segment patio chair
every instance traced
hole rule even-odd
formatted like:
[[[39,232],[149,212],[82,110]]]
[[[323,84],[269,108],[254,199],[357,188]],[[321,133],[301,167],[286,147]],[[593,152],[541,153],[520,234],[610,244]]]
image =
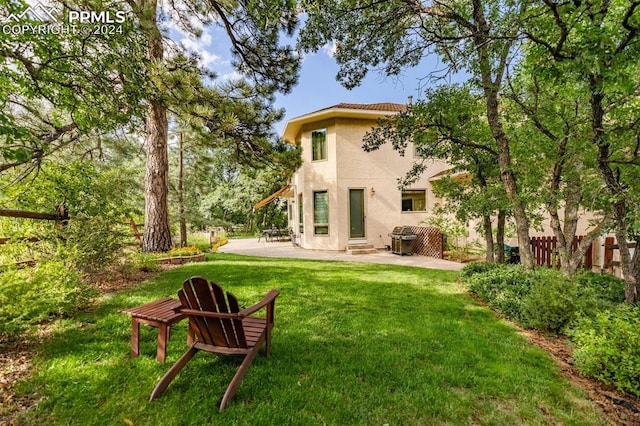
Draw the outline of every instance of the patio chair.
[[[236,297],[229,292],[225,293],[219,285],[202,277],[193,277],[183,282],[183,288],[178,294],[182,307],[180,312],[189,318],[189,333],[195,335],[195,341],[190,347],[162,378],[156,386],[150,397],[150,401],[159,397],[181,370],[194,356],[200,350],[217,354],[243,356],[242,362],[226,390],[220,405],[220,410],[224,409],[230,401],[262,345],[266,342],[266,357],[271,355],[271,331],[274,321],[274,311],[275,299],[280,292],[272,290],[258,303],[248,308],[240,310]],[[250,315],[266,307],[266,318],[257,318]]]

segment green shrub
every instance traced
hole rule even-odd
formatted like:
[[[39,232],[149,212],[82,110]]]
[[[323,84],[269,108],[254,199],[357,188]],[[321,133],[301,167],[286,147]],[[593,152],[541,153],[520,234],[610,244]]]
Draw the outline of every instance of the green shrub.
[[[34,268],[14,269],[8,270],[0,274],[0,340],[13,340],[32,325],[45,321],[53,317],[70,315],[79,309],[86,307],[97,292],[81,282],[79,274],[64,262],[39,262]]]
[[[197,247],[193,246],[189,246],[187,247],[177,247],[172,249],[168,252],[165,255],[169,257],[190,256],[200,254],[203,252]]]
[[[594,377],[621,390],[640,396],[640,308],[622,304],[615,310],[598,313],[594,318],[584,318],[577,322],[576,326],[570,332],[575,345],[574,355],[575,365],[583,374]]]
[[[528,293],[522,298],[522,325],[545,332],[559,333],[574,319],[576,312],[576,305],[575,301],[577,292],[575,282],[569,279],[559,271],[551,269],[540,268],[530,273],[533,279]]]
[[[600,274],[587,271],[576,273],[575,278],[577,289],[577,308],[582,316],[587,316],[594,317],[598,312],[615,309],[617,305],[623,303],[625,299],[625,285],[624,281],[610,274]]]
[[[483,273],[495,269],[497,269],[503,266],[502,264],[491,262],[475,262],[464,265],[460,272],[460,276],[463,278],[467,278],[477,273]]]
[[[158,256],[154,254],[144,253],[133,253],[129,255],[127,264],[130,264],[135,269],[145,272],[156,272],[161,270],[158,260]]]
[[[482,273],[477,273],[465,280],[470,292],[477,295],[481,298],[489,303],[489,305],[499,310],[508,318],[521,322],[522,320],[522,298],[529,293],[533,277],[531,272],[518,265],[501,265]]]
[[[125,167],[108,170],[99,169],[95,164],[88,162],[74,162],[65,164],[49,163],[43,166],[36,179],[27,179],[3,189],[0,193],[0,204],[10,208],[53,213],[58,206],[64,205],[68,211],[69,220],[64,223],[28,219],[0,218],[0,227],[3,237],[13,237],[17,242],[22,237],[38,237],[38,243],[14,243],[9,251],[4,246],[2,250],[7,263],[34,258],[62,261],[83,272],[96,272],[121,257],[124,247],[132,238],[129,220],[137,211],[136,198],[139,184],[133,172]]]

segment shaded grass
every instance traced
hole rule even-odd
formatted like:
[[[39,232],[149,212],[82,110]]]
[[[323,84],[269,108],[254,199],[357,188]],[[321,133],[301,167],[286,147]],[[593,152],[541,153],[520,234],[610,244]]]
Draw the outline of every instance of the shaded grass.
[[[496,320],[493,314],[470,299],[455,281],[457,273],[414,268],[352,263],[253,258],[222,254],[211,256],[212,261],[173,269],[144,284],[104,299],[96,311],[60,323],[54,338],[42,348],[33,379],[20,385],[24,393],[37,393],[43,400],[18,420],[23,424],[140,424],[144,425],[237,424],[396,424],[400,425],[449,424],[601,424],[595,409],[578,390],[561,378],[556,364],[542,351],[533,347],[508,324]],[[186,321],[176,326],[168,347],[168,362],[163,365],[155,362],[156,329],[141,326],[141,357],[129,360],[130,319],[120,311],[162,297],[175,295],[183,280],[193,275],[206,275],[234,293],[247,306],[258,300],[271,288],[278,288],[272,358],[257,357],[230,405],[223,413],[216,408],[240,360],[202,353],[189,363],[160,399],[151,403],[146,400],[157,381],[186,348]]]

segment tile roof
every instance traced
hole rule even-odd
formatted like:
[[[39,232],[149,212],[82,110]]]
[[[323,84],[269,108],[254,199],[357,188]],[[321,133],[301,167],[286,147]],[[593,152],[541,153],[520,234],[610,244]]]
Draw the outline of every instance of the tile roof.
[[[397,112],[401,112],[406,111],[407,107],[405,104],[389,103],[360,104],[350,103],[340,103],[329,107],[323,108],[315,112],[333,109],[348,109],[361,110],[380,111]]]

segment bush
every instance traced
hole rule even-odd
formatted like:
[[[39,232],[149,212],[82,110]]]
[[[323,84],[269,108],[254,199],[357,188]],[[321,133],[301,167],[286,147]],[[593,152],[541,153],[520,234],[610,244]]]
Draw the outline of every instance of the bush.
[[[587,316],[594,317],[598,312],[615,309],[617,306],[625,301],[625,285],[624,281],[610,274],[599,274],[588,271],[584,271],[575,275],[575,279],[577,286],[577,309],[582,316]]]
[[[136,211],[136,196],[139,184],[130,170],[123,168],[100,170],[94,164],[85,162],[75,162],[66,164],[49,163],[43,166],[36,179],[27,179],[6,188],[0,193],[0,204],[12,208],[34,211],[51,212],[62,204],[68,209],[69,221],[65,224],[27,219],[5,218],[0,219],[0,225],[3,237],[38,237],[39,242],[30,244],[16,243],[10,249],[2,248],[6,264],[32,258],[62,261],[83,272],[98,271],[121,257],[124,245],[131,240],[131,229],[127,224]]]
[[[190,247],[179,247],[171,249],[170,251],[166,253],[166,256],[171,257],[186,256],[190,256],[200,254],[203,252],[197,247],[193,246],[188,246]]]
[[[489,305],[499,310],[508,318],[521,322],[523,318],[522,315],[522,298],[529,293],[532,282],[533,276],[531,272],[518,265],[498,265],[500,266],[490,268],[487,272],[477,273],[467,279],[466,283],[470,292],[478,296],[489,303]]]
[[[483,273],[494,269],[498,269],[504,265],[498,263],[490,262],[475,262],[464,265],[460,272],[460,276],[463,278],[467,278],[477,273]]]
[[[574,355],[575,364],[583,374],[594,377],[621,390],[640,396],[640,308],[622,304],[615,310],[598,313],[594,318],[582,318],[570,333],[573,338],[575,346]]]
[[[545,332],[559,333],[576,317],[576,305],[575,301],[577,292],[575,283],[557,270],[547,269],[537,269],[532,272],[532,282],[528,294],[523,297],[522,304],[522,325]]]
[[[153,254],[145,253],[132,253],[128,258],[128,262],[125,263],[125,265],[131,265],[133,269],[139,270],[145,272],[157,272],[161,270],[158,260],[158,256]]]
[[[97,295],[97,292],[81,282],[80,274],[62,262],[42,262],[31,268],[8,270],[0,274],[0,340],[13,340],[26,330],[32,325],[48,320],[53,317],[67,316],[89,305],[91,298]]]

